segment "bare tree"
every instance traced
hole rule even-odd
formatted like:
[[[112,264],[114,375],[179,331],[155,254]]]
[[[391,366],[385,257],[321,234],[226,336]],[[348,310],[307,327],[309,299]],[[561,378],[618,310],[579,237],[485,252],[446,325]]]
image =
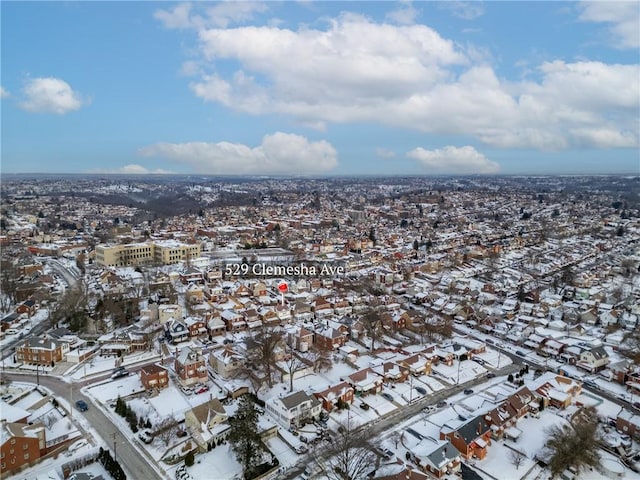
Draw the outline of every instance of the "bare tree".
[[[312,454],[313,461],[319,468],[324,478],[332,480],[357,480],[366,479],[374,468],[377,457],[373,450],[373,446],[370,442],[366,432],[358,430],[352,430],[347,422],[347,425],[340,425],[337,433],[334,437],[332,442],[326,449],[313,449]]]
[[[253,334],[245,339],[246,354],[247,358],[243,369],[247,376],[263,376],[269,388],[273,387],[276,368],[280,346],[284,344],[283,339],[283,333],[281,329],[277,327],[272,328],[264,326],[253,332]]]
[[[520,451],[516,450],[511,450],[509,455],[511,462],[516,467],[517,471],[519,468],[524,462],[527,458],[527,455]]]
[[[156,436],[162,440],[167,447],[172,439],[176,437],[178,429],[178,422],[175,418],[171,417],[166,417],[156,425],[152,431],[152,435]]]
[[[15,265],[14,260],[9,255],[8,249],[3,249],[2,254],[2,258],[0,262],[0,298],[2,302],[1,307],[3,311],[8,311],[11,306],[17,302],[17,291],[19,283],[19,272]]]
[[[333,365],[332,358],[331,359],[332,352],[327,349],[320,348],[314,345],[312,345],[307,354],[307,357],[311,362],[315,373],[321,372],[325,372],[331,369]]]
[[[550,455],[549,467],[553,478],[561,475],[563,471],[570,467],[575,467],[578,471],[587,467],[596,467],[600,466],[598,423],[598,415],[594,407],[582,407],[573,416],[569,425],[560,426],[556,425],[549,429],[545,446]]]
[[[289,377],[289,381],[290,387],[289,392],[293,392],[293,386],[294,374],[301,368],[306,366],[304,362],[298,357],[291,347],[286,346],[286,354],[283,360],[287,373]]]
[[[382,334],[382,327],[383,323],[382,316],[382,308],[378,305],[371,305],[361,318],[365,331],[371,340],[371,345],[370,349],[373,351],[375,347],[375,341],[379,339]]]
[[[640,331],[637,327],[627,333],[624,336],[618,351],[621,355],[630,360],[636,365],[640,365]]]

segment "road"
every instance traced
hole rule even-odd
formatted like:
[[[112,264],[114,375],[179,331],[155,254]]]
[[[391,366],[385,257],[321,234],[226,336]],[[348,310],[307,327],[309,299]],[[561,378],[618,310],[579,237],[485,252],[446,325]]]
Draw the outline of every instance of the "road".
[[[452,386],[442,391],[434,393],[433,395],[423,397],[419,400],[411,404],[397,408],[390,413],[372,422],[362,425],[353,431],[356,433],[362,431],[366,432],[368,438],[372,439],[378,437],[381,433],[406,420],[413,416],[418,415],[426,406],[435,404],[461,392],[465,389],[487,382],[487,378],[483,376],[459,385]],[[307,454],[298,461],[295,466],[290,469],[283,478],[292,479],[301,474],[306,466],[313,464],[313,455]],[[493,371],[498,376],[503,376],[518,371],[521,366],[514,363]]]
[[[82,415],[87,421],[103,438],[105,442],[115,454],[118,461],[122,466],[129,478],[136,480],[141,479],[148,480],[165,479],[152,465],[156,462],[149,457],[146,451],[135,448],[131,443],[136,441],[130,431],[121,432],[118,426],[113,423],[101,410],[92,403],[90,399],[81,394],[79,385],[65,383],[54,377],[40,375],[40,384],[53,392],[56,397],[68,400],[71,394],[74,403],[78,400],[82,399],[89,405],[89,409],[82,413],[75,409],[71,412],[74,417]],[[36,377],[32,375],[25,375],[5,372],[6,376],[12,381],[22,382],[27,381],[36,383]]]

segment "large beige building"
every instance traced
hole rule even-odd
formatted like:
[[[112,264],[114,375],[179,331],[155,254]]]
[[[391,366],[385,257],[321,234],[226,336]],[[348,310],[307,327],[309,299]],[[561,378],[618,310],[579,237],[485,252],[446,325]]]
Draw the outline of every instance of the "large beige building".
[[[162,241],[117,245],[100,245],[96,247],[96,261],[99,265],[113,267],[131,266],[156,263],[166,265],[197,258],[201,253],[201,244],[187,244],[171,240]]]

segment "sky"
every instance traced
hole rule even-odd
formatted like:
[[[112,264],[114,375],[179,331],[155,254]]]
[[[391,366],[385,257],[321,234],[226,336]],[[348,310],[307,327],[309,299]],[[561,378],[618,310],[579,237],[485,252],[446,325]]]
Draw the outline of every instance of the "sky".
[[[640,2],[479,1],[401,2],[368,1],[170,2],[0,2],[1,28],[1,173],[137,173],[291,175],[588,174],[640,174]]]

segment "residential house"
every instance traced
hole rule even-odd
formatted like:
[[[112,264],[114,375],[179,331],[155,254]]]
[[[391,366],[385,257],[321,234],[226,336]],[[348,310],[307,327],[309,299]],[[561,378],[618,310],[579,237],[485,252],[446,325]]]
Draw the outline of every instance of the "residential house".
[[[538,378],[538,387],[534,390],[542,399],[544,403],[560,409],[568,408],[582,391],[581,385],[573,379],[549,372]]]
[[[174,369],[182,385],[188,386],[198,383],[205,383],[208,379],[208,374],[205,359],[200,349],[188,347],[184,347],[180,352],[174,362]]]
[[[68,343],[61,341],[56,341],[42,337],[33,337],[25,340],[21,345],[17,346],[15,351],[17,361],[20,362],[45,366],[53,366],[54,364],[63,360],[65,354],[69,351],[69,347]]]
[[[190,331],[184,321],[173,319],[169,319],[165,324],[165,336],[174,344],[180,343],[188,340]]]
[[[609,357],[604,347],[602,346],[596,346],[588,350],[584,350],[580,355],[579,359],[576,363],[577,366],[593,373],[603,370],[609,364]]]
[[[189,337],[194,338],[200,337],[204,335],[208,334],[207,326],[204,320],[200,318],[196,317],[188,317],[183,321],[188,330]]]
[[[155,389],[160,390],[169,386],[169,377],[167,369],[157,364],[152,364],[141,367],[140,372],[140,380],[146,390],[151,390]]]
[[[335,328],[326,326],[322,326],[314,330],[315,343],[318,348],[324,350],[335,350],[345,345],[347,338],[347,334]]]
[[[238,352],[233,346],[228,345],[214,350],[209,354],[209,363],[216,372],[225,379],[233,377],[238,370],[244,365],[245,357]]]
[[[377,394],[381,391],[384,383],[383,378],[378,375],[370,368],[366,368],[348,376],[344,380],[348,382],[354,389],[357,395]]]
[[[380,365],[372,368],[373,371],[382,377],[385,383],[391,382],[392,383],[401,383],[407,380],[410,372],[408,368],[402,366],[396,363],[388,361]]]
[[[399,460],[395,462],[383,464],[378,467],[372,477],[375,480],[429,480],[431,477],[406,465],[401,461]]]
[[[33,299],[28,299],[18,305],[15,310],[17,314],[25,314],[30,317],[34,315],[38,309],[38,305],[36,303]]]
[[[460,471],[461,465],[461,459],[460,454],[450,441],[445,439],[438,440],[427,436],[423,436],[412,430],[409,432],[404,432],[402,438],[402,444],[406,448],[409,459],[432,478],[441,478],[453,475]]]
[[[431,362],[429,358],[419,353],[416,353],[398,361],[399,364],[409,369],[410,373],[415,376],[420,376],[424,374],[431,374]]]
[[[314,393],[315,397],[321,400],[323,409],[330,412],[335,408],[337,408],[339,403],[351,405],[352,404],[355,392],[352,386],[346,382],[342,382],[332,387],[329,387],[323,391]]]
[[[516,424],[518,418],[516,410],[511,405],[508,401],[504,401],[499,405],[488,412],[485,416],[485,420],[489,422],[493,439],[502,439],[507,431]]]
[[[617,416],[616,421],[616,429],[621,432],[634,438],[637,440],[640,440],[640,415],[635,414],[625,409],[621,409]]]
[[[481,460],[485,458],[487,454],[487,448],[490,444],[491,440],[491,431],[490,424],[485,417],[485,413],[460,422],[459,420],[444,424],[440,431],[440,440],[448,439],[451,443],[462,455],[466,459],[476,458]]]
[[[228,437],[230,427],[227,422],[228,416],[223,405],[218,399],[210,398],[209,400],[189,410],[185,411],[185,427],[197,445],[200,452],[203,453],[209,450],[214,446],[219,444]]]
[[[266,401],[265,410],[278,424],[287,429],[300,427],[318,417],[322,410],[322,402],[314,396],[310,396],[302,391],[297,391],[286,396],[280,397],[274,397]]]
[[[247,324],[241,311],[229,309],[226,309],[221,312],[220,317],[225,323],[227,331],[235,332],[237,331],[246,330]]]
[[[40,422],[36,422],[32,424],[9,422],[3,420],[0,426],[0,477],[11,476],[11,472],[15,472],[21,469],[22,467],[40,459],[46,452],[46,429],[44,424]]]

